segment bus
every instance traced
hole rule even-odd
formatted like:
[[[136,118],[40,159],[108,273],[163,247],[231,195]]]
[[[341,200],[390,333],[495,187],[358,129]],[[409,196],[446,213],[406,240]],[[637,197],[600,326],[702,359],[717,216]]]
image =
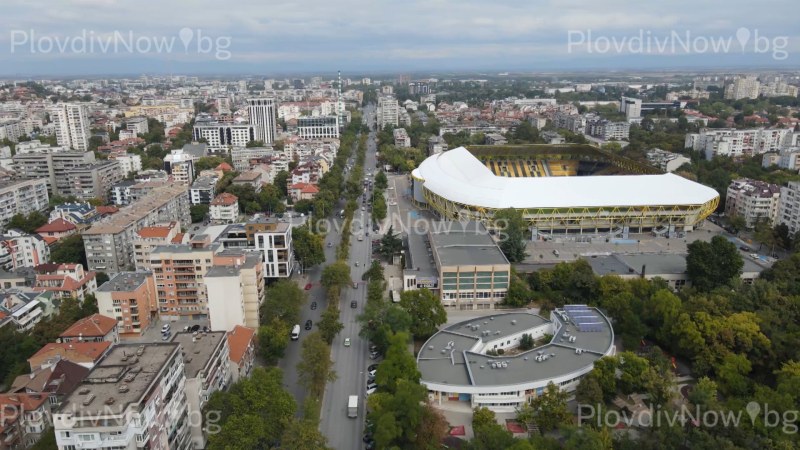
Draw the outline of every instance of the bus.
[[[297,324],[292,328],[291,335],[291,340],[298,340],[299,338],[300,330],[300,326],[301,325]]]

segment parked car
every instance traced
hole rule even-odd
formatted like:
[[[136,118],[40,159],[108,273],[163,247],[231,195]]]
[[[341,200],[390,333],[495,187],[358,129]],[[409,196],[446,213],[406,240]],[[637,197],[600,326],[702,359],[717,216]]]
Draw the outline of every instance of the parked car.
[[[165,341],[169,340],[171,335],[171,334],[168,330],[167,332],[162,334],[162,340]]]
[[[376,351],[372,351],[374,352],[370,352],[369,357],[369,358],[373,360],[378,358],[381,355]]]
[[[373,371],[377,370],[377,369],[379,365],[380,364],[376,363],[368,366],[368,371]]]
[[[358,288],[358,284],[357,282],[353,282],[353,288],[356,289]]]
[[[162,326],[161,331],[163,333],[169,333],[170,331],[170,325],[171,324],[167,323]]]
[[[333,243],[332,245],[332,242],[328,242],[327,245],[328,248],[332,247]]]
[[[377,388],[374,388],[366,390],[365,397],[367,397],[375,392]]]
[[[310,306],[310,309],[313,310],[317,309],[317,302],[315,301],[313,301]]]
[[[743,245],[739,247],[739,249],[746,252],[750,252],[751,250],[751,248]]]
[[[351,305],[350,303],[351,308],[357,308],[357,301],[351,301]]]
[[[312,283],[308,283],[306,284],[304,289],[306,290],[310,290],[312,287]]]
[[[312,328],[313,323],[310,319],[305,322],[305,330],[311,330]]]

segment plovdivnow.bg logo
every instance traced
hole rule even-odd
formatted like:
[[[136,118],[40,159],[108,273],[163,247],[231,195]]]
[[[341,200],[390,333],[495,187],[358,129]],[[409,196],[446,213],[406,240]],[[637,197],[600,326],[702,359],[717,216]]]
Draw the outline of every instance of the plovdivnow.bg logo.
[[[118,30],[102,33],[84,29],[76,35],[61,36],[42,34],[33,29],[24,30],[16,29],[10,31],[10,50],[12,54],[22,53],[37,54],[73,54],[77,55],[90,54],[165,54],[176,53],[206,55],[211,55],[218,60],[227,60],[231,58],[230,46],[232,41],[231,36],[220,36],[212,37],[201,30],[186,27],[181,29],[174,35],[157,36],[153,35],[141,35],[131,30],[124,31]]]

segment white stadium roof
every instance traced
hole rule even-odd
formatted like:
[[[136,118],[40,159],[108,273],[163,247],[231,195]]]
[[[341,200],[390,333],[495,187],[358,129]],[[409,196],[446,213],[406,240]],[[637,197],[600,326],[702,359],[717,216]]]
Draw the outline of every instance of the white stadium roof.
[[[424,180],[424,188],[451,201],[473,206],[501,209],[506,208],[543,208],[684,205],[699,205],[710,201],[719,195],[714,189],[670,173],[657,175],[574,176],[568,177],[524,177],[514,178],[497,176],[464,147],[454,149],[429,157],[412,173],[414,177]]]

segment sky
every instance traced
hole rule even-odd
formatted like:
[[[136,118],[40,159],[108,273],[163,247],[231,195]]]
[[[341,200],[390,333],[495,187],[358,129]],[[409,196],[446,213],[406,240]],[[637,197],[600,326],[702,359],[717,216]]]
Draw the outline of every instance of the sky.
[[[796,0],[632,0],[481,0],[326,0],[279,1],[271,0],[46,0],[3,0],[0,36],[0,77],[109,75],[120,74],[239,74],[260,75],[340,71],[347,73],[470,71],[545,71],[758,68],[792,69],[800,67],[800,29],[796,21]]]

